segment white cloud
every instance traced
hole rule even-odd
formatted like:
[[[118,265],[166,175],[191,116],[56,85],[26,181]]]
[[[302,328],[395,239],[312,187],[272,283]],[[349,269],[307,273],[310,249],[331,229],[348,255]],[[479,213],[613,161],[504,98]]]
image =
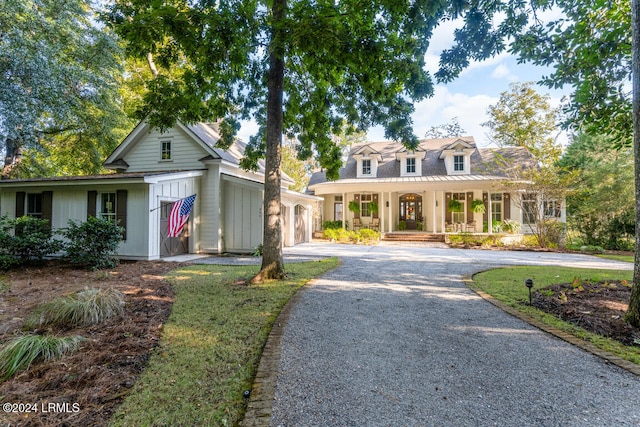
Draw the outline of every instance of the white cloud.
[[[491,77],[497,79],[505,79],[510,81],[514,81],[519,80],[504,63],[500,63],[497,67],[496,66],[491,74]]]

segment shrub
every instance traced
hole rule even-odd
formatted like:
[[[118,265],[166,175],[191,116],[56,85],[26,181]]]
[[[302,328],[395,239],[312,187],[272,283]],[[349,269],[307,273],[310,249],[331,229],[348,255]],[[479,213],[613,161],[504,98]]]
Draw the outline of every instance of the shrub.
[[[402,231],[406,230],[407,226],[406,221],[400,221],[398,225],[398,230]]]
[[[338,242],[345,243],[345,242],[354,241],[356,238],[356,233],[353,231],[344,229],[343,227],[338,229],[332,229],[324,230],[323,235],[324,238]]]
[[[518,221],[514,220],[504,220],[501,225],[501,231],[512,234],[517,234],[519,233],[521,229],[521,225]]]
[[[337,220],[335,221],[324,221],[322,224],[322,228],[323,230],[343,228],[341,220]],[[345,226],[348,230],[348,221],[345,221]]]
[[[58,240],[52,239],[52,233],[47,220],[25,216],[13,219],[6,216],[0,217],[0,268],[4,269],[8,269],[15,266],[22,265],[35,261],[40,261],[47,255],[53,254],[62,248],[62,243]]]
[[[358,237],[358,240],[363,242],[370,243],[378,241],[380,238],[380,233],[374,230],[370,229],[361,229],[356,233]]]
[[[73,264],[84,266],[91,269],[101,269],[114,267],[118,264],[117,253],[118,246],[122,239],[123,228],[108,220],[94,217],[90,217],[85,223],[78,223],[72,220],[69,220],[67,229],[60,233],[69,240],[65,249],[66,252],[63,258]]]
[[[42,361],[48,361],[56,359],[65,354],[75,351],[85,338],[79,336],[61,337],[37,335],[24,335],[13,339],[0,350],[0,380],[4,381],[18,372],[28,369],[32,363]]]
[[[70,296],[57,299],[39,306],[32,315],[31,314],[25,323],[25,329],[34,329],[44,326],[54,326],[68,328],[96,324],[121,314],[124,307],[124,294],[112,288],[104,289],[90,288]]]

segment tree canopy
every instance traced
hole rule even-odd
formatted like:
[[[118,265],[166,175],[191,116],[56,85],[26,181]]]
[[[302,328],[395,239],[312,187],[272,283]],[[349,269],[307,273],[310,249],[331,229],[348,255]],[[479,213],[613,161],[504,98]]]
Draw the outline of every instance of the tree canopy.
[[[117,131],[129,124],[121,109],[117,83],[122,73],[120,48],[113,34],[96,25],[90,0],[30,0],[1,2],[0,11],[0,75],[2,79],[0,86],[0,140],[2,145],[9,141],[11,147],[32,150],[23,169],[25,174],[50,175],[55,171],[64,174],[97,172],[105,154],[123,135]]]

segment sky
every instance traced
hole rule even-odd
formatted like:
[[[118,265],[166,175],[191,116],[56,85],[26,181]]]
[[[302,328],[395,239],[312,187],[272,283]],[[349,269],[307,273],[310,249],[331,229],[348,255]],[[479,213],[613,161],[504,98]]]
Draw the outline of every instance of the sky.
[[[505,53],[485,61],[472,63],[457,79],[449,83],[436,85],[433,96],[415,104],[415,111],[413,115],[414,133],[419,138],[424,138],[426,132],[433,126],[449,123],[455,116],[466,135],[473,136],[479,147],[493,146],[488,135],[488,128],[481,125],[489,119],[486,113],[489,106],[497,102],[502,92],[509,91],[509,84],[516,82],[535,82],[550,73],[550,69],[527,64],[518,64],[516,57]],[[451,21],[440,25],[433,34],[426,57],[426,66],[432,75],[437,71],[439,56],[442,51],[452,45],[454,28],[461,22]],[[534,88],[538,93],[550,95],[550,102],[553,107],[558,107],[563,97],[570,94],[570,88],[553,90],[536,84]],[[248,141],[250,136],[258,129],[254,122],[244,122],[238,136],[243,140]],[[385,141],[383,126],[376,126],[368,130],[368,141]],[[557,18],[557,12],[547,12],[541,19]],[[558,141],[566,145],[567,135],[559,132]]]

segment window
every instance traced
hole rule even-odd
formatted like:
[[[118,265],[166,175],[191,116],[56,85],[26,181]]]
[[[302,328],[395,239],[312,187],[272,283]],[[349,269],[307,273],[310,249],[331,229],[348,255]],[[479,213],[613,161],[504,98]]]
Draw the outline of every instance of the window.
[[[454,171],[464,171],[464,156],[462,155],[454,155],[454,162],[453,160],[454,166]]]
[[[171,141],[161,141],[161,160],[171,160],[172,158],[171,145]]]
[[[502,222],[502,208],[503,202],[501,193],[492,193],[491,196],[491,200],[492,222]]]
[[[462,206],[461,212],[452,212],[452,219],[453,223],[466,223],[466,194],[462,192],[460,193],[453,193],[452,196],[453,200],[456,200],[460,202]]]
[[[522,206],[523,224],[532,225],[536,223],[536,195],[532,193],[522,194]]]
[[[341,221],[343,218],[343,205],[342,201],[340,201],[334,203],[334,220],[337,221]]]
[[[416,159],[414,158],[406,158],[406,172],[409,173],[415,173],[416,171]]]
[[[561,205],[559,201],[555,200],[544,200],[544,213],[546,218],[561,218]]]
[[[362,174],[365,175],[370,175],[371,173],[371,160],[369,159],[363,159],[362,162]]]
[[[27,194],[27,207],[26,216],[37,218],[42,218],[42,194],[38,193],[39,194]]]
[[[100,201],[100,217],[108,220],[112,222],[117,223],[116,209],[116,193],[102,193]]]
[[[370,194],[362,194],[361,197],[361,205],[360,216],[363,217],[367,217],[371,216],[369,209],[370,204],[372,200],[372,195]]]

